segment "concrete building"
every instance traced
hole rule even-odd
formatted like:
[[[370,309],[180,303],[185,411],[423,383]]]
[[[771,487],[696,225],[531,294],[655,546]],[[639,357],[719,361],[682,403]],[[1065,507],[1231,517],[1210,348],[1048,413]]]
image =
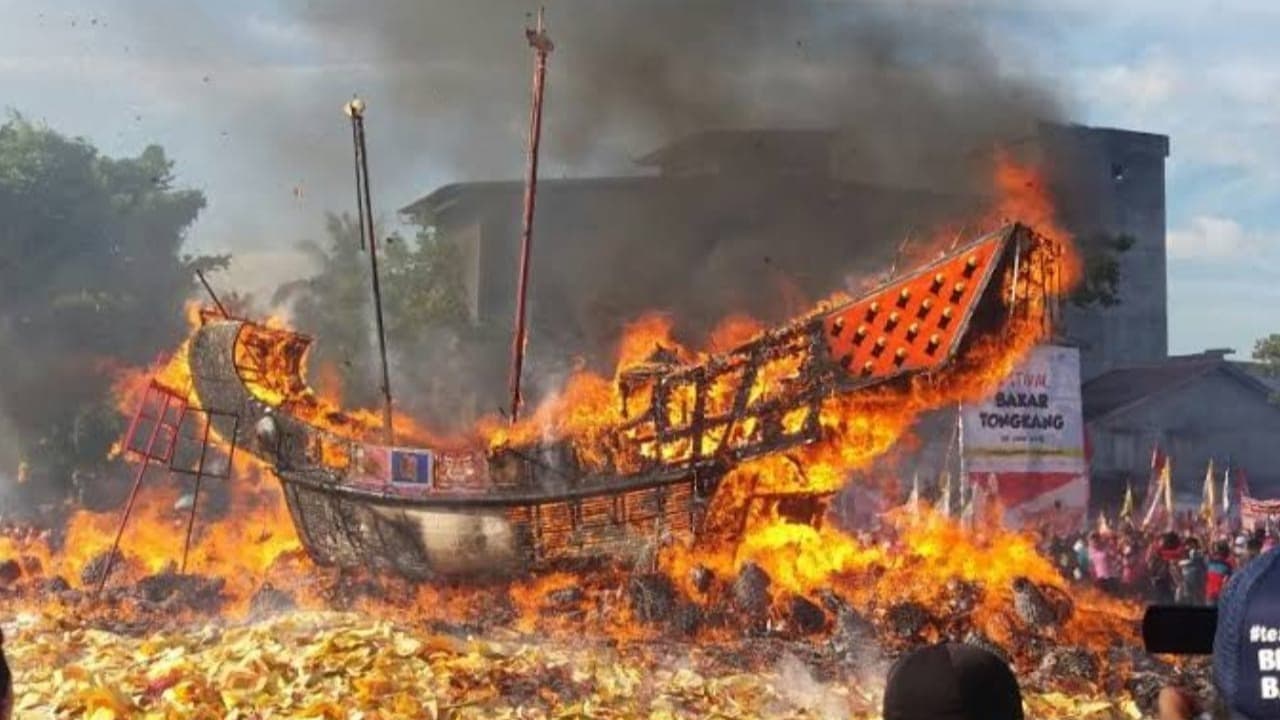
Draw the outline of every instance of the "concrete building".
[[[1132,482],[1136,493],[1142,493],[1147,482],[1153,448],[1157,443],[1172,460],[1175,493],[1186,503],[1198,503],[1207,464],[1211,458],[1220,471],[1228,462],[1245,470],[1254,495],[1271,497],[1280,491],[1280,408],[1274,401],[1280,384],[1253,364],[1227,361],[1227,351],[1211,351],[1197,355],[1171,357],[1161,361],[1110,371],[1085,383],[1082,391],[1087,435],[1092,454],[1090,465],[1095,506],[1118,506],[1127,482]]]
[[[1066,339],[1081,347],[1082,378],[1086,380],[1110,369],[1158,361],[1168,353],[1166,247],[1165,160],[1169,153],[1169,140],[1165,136],[1127,131],[1077,126],[1050,126],[1043,128],[1041,141],[1048,167],[1052,168],[1057,208],[1064,225],[1086,247],[1115,236],[1126,235],[1136,241],[1129,250],[1118,255],[1120,276],[1119,304],[1109,307],[1066,305]]]
[[[744,312],[767,323],[782,321],[837,289],[857,289],[857,278],[894,265],[904,238],[924,236],[944,222],[972,216],[988,206],[987,197],[940,187],[925,163],[907,164],[872,177],[852,172],[838,133],[828,130],[707,131],[680,139],[639,159],[641,174],[621,177],[549,179],[540,182],[530,297],[530,364],[534,375],[559,376],[574,355],[609,366],[607,352],[626,322],[649,310],[671,309],[679,332],[689,339],[700,339],[725,315]],[[1045,126],[1027,143],[1048,169],[1064,223],[1084,245],[1096,245],[1103,236],[1130,235],[1137,241],[1120,259],[1122,298],[1117,307],[1068,308],[1064,330],[1067,340],[1081,346],[1084,378],[1116,367],[1160,360],[1167,353],[1164,202],[1164,164],[1169,142],[1164,136],[1079,126]],[[521,213],[521,181],[452,183],[401,209],[406,218],[459,245],[463,252],[469,305],[475,322],[501,330],[511,324]],[[494,364],[494,387],[504,388],[506,366]]]

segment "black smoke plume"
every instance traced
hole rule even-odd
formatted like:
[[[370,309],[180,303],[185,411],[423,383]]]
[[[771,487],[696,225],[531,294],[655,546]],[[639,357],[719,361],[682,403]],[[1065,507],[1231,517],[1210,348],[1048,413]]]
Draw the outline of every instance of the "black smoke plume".
[[[984,16],[974,9],[933,3],[847,2],[770,2],[766,0],[566,0],[547,3],[548,28],[557,47],[551,58],[545,120],[543,185],[535,236],[531,369],[554,386],[571,357],[582,356],[606,368],[622,324],[649,308],[669,312],[684,338],[697,342],[722,316],[741,311],[775,323],[846,283],[850,276],[890,265],[904,237],[924,238],[939,223],[977,212],[987,191],[994,149],[1027,144],[1041,122],[1061,118],[1061,102],[988,34]],[[510,322],[531,59],[520,32],[532,19],[533,5],[484,0],[462,3],[387,2],[366,6],[324,1],[307,4],[296,16],[314,37],[368,63],[378,86],[383,157],[402,168],[445,166],[457,180],[508,179],[507,183],[460,189],[474,210],[432,217],[446,237],[460,236],[470,222],[484,222],[478,297],[480,317],[501,325]],[[634,162],[652,150],[703,131],[750,131],[764,129],[798,131],[789,133],[723,132],[686,143],[660,158],[667,176]],[[495,341],[483,384],[502,392],[505,344]],[[591,176],[624,176],[606,183],[570,179]]]

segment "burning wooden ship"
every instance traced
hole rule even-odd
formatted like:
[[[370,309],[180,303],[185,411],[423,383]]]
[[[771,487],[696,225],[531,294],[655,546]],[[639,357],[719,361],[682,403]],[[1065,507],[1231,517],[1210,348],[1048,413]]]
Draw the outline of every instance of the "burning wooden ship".
[[[830,303],[784,326],[767,331],[730,351],[687,364],[659,348],[646,363],[622,369],[617,376],[618,422],[593,433],[475,447],[404,447],[389,445],[339,413],[317,416],[315,396],[306,386],[304,369],[310,337],[246,320],[206,313],[187,350],[193,397],[208,415],[211,431],[267,461],[280,480],[298,534],[309,555],[319,564],[388,570],[414,578],[502,573],[589,558],[626,558],[665,537],[697,537],[706,530],[707,511],[727,471],[750,459],[823,440],[823,403],[887,387],[942,378],[980,346],[1051,323],[1062,247],[1025,225],[1013,224],[945,252],[932,263],[898,276],[856,299]]]

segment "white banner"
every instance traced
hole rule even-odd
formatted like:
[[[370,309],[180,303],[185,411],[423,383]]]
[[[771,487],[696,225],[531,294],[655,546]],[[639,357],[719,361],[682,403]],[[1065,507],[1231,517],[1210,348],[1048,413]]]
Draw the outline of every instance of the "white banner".
[[[1083,525],[1088,503],[1088,474],[1085,460],[1078,349],[1043,345],[1032,350],[1021,366],[1002,382],[995,395],[985,402],[966,405],[963,410],[963,438],[966,469],[970,480],[997,491],[1005,512],[1005,522],[1015,526],[1050,523],[1067,529]]]
[[[986,402],[966,405],[964,417],[964,440],[967,468],[970,472],[1085,472],[1084,443],[1078,349],[1042,345],[1033,349],[1021,366],[1002,382],[995,395]]]

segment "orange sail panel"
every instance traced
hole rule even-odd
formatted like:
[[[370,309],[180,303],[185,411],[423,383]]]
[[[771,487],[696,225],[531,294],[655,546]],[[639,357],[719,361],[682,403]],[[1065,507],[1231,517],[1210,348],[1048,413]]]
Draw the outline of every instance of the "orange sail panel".
[[[824,333],[830,358],[848,373],[866,379],[883,378],[906,372],[936,370],[946,364],[962,338],[969,318],[982,295],[1009,237],[1001,231],[950,257],[887,285],[868,295],[830,313],[824,320]]]

